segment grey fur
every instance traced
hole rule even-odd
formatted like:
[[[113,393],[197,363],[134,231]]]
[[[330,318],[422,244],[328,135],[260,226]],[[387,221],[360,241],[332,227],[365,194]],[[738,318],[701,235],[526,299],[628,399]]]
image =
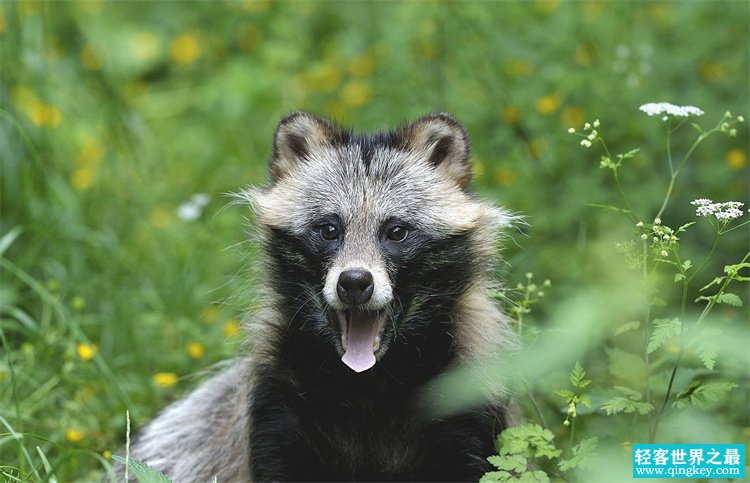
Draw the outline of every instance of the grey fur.
[[[224,365],[221,371],[202,384],[185,398],[171,405],[154,420],[140,431],[132,446],[131,458],[142,461],[170,476],[175,483],[189,482],[204,483],[214,479],[223,483],[250,482],[248,454],[249,425],[247,419],[247,402],[251,380],[248,373],[251,363],[248,358],[241,358]]]

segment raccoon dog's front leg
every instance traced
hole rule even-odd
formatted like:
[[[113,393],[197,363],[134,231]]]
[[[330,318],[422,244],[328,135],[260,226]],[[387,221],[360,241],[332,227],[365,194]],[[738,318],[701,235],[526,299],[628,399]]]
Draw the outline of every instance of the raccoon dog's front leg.
[[[320,462],[315,461],[313,449],[305,438],[299,413],[299,396],[293,388],[278,380],[262,379],[256,381],[249,414],[251,430],[250,444],[251,462],[250,470],[253,481],[309,481],[321,472]]]

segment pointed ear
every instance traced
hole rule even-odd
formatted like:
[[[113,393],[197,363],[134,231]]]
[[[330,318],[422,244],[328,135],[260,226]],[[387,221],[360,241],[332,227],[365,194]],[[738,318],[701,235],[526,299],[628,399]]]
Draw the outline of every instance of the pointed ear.
[[[448,113],[436,113],[427,115],[413,122],[398,129],[397,133],[404,148],[415,153],[421,153],[436,170],[440,174],[456,183],[463,189],[467,188],[471,180],[470,146],[467,134],[463,126]]]
[[[270,170],[271,178],[276,181],[284,177],[294,170],[298,164],[309,156],[312,151],[322,147],[345,144],[348,133],[327,120],[306,112],[295,112],[282,119],[276,129],[274,137],[273,153],[270,163]]]

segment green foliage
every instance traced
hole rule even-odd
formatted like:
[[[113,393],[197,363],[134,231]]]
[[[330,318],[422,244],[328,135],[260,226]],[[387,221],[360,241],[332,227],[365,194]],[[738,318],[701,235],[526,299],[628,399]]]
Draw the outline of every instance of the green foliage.
[[[704,408],[721,400],[729,392],[738,387],[737,384],[729,382],[715,382],[703,383],[700,381],[694,381],[684,389],[677,394],[673,406],[679,409],[685,408],[689,403],[701,408]]]
[[[171,483],[172,480],[159,471],[152,468],[146,464],[140,461],[132,459],[127,459],[117,456],[112,456],[115,461],[124,465],[127,464],[129,472],[135,477],[139,483]]]
[[[125,410],[130,410],[136,428],[197,383],[201,370],[234,354],[240,344],[239,319],[257,308],[258,246],[246,241],[248,210],[223,194],[265,182],[274,126],[288,111],[309,110],[363,130],[379,129],[430,111],[449,110],[468,127],[475,166],[472,189],[523,216],[528,224],[507,230],[500,279],[512,282],[494,294],[512,317],[529,359],[497,369],[497,380],[518,376],[517,400],[525,417],[554,435],[564,453],[552,458],[520,455],[539,466],[520,473],[517,457],[490,475],[542,481],[563,476],[570,481],[601,481],[576,463],[562,471],[560,461],[573,461],[591,438],[600,438],[593,459],[623,461],[623,442],[675,442],[674,418],[710,403],[694,433],[698,442],[713,440],[712,427],[727,441],[739,441],[748,421],[745,332],[749,304],[735,284],[750,281],[746,224],[697,217],[690,201],[698,197],[748,202],[748,131],[737,115],[722,116],[724,108],[743,114],[750,102],[747,4],[739,2],[625,2],[467,2],[286,2],[254,1],[182,4],[178,2],[0,2],[0,333],[3,349],[0,358],[0,476],[11,481],[101,481],[126,437]],[[705,117],[662,121],[637,111],[640,103],[661,99],[703,107]],[[596,114],[602,124],[582,132],[585,119]],[[195,203],[198,192],[209,194],[208,204]],[[196,217],[184,217],[185,203]],[[682,332],[667,323],[679,319]]]
[[[657,319],[653,321],[653,328],[647,348],[648,353],[652,353],[663,346],[669,339],[678,335],[682,332],[682,325],[679,319],[675,318],[676,319]]]
[[[637,413],[643,415],[647,414],[654,409],[653,404],[641,402],[642,396],[640,392],[624,386],[615,385],[614,389],[623,395],[618,395],[611,398],[602,404],[601,408],[609,416],[619,413]]]
[[[561,471],[566,472],[576,468],[585,469],[590,465],[592,460],[595,456],[595,451],[599,441],[597,437],[592,437],[588,438],[582,439],[580,443],[572,448],[572,457],[568,459],[560,459],[559,466]]]
[[[569,378],[572,385],[576,388],[582,389],[588,386],[591,382],[591,380],[586,378],[586,373],[578,360],[575,365],[575,366],[571,372]]]
[[[507,429],[499,435],[497,441],[498,455],[488,457],[488,461],[500,471],[491,472],[486,474],[481,481],[489,482],[500,481],[549,481],[549,477],[544,471],[532,468],[539,458],[553,459],[559,457],[562,451],[556,448],[553,441],[554,435],[549,431],[536,424],[527,423]]]

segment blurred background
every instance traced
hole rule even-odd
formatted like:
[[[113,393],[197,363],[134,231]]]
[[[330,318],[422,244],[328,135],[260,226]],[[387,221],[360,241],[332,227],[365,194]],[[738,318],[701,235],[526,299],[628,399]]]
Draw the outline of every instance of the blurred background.
[[[449,111],[465,124],[474,147],[474,188],[483,196],[524,215],[527,223],[504,242],[505,263],[498,270],[512,300],[517,282],[552,280],[543,298],[523,321],[531,327],[564,329],[569,319],[582,324],[543,372],[553,388],[579,359],[601,385],[641,378],[628,364],[612,360],[612,350],[637,352],[643,335],[614,343],[611,329],[635,317],[629,296],[634,276],[615,244],[637,236],[623,216],[589,206],[620,203],[609,172],[599,168],[600,151],[584,149],[566,130],[597,120],[612,152],[642,149],[621,171],[621,181],[640,216],[648,223],[658,210],[669,179],[663,128],[637,109],[643,103],[661,101],[699,106],[707,113],[695,122],[711,128],[727,110],[749,117],[750,5],[746,2],[571,2],[551,0],[491,2],[305,2],[252,0],[215,2],[118,2],[85,0],[68,2],[0,1],[0,245],[2,277],[0,308],[3,349],[0,360],[0,463],[27,477],[47,456],[61,481],[98,479],[107,459],[124,444],[126,408],[136,428],[198,381],[202,370],[235,353],[241,344],[240,322],[255,303],[251,215],[245,206],[231,205],[230,193],[265,181],[273,129],[281,117],[294,110],[308,110],[364,131],[389,128],[427,112]],[[700,197],[748,202],[748,131],[742,124],[736,137],[716,136],[703,143],[681,177],[664,221],[674,227],[695,219],[690,200]],[[746,354],[715,369],[741,386],[703,417],[719,417],[700,427],[721,428],[718,438],[734,442],[749,435]],[[723,265],[738,262],[749,246],[746,227],[726,236],[696,287],[721,274]],[[591,416],[588,430],[617,443],[641,442],[632,421]],[[553,432],[566,437],[564,402],[540,387],[539,406]],[[740,348],[747,343],[747,309],[724,307],[719,312]],[[706,253],[714,240],[708,223],[696,225],[681,247],[689,254]],[[696,136],[688,126],[674,135],[675,157],[680,159]],[[665,310],[679,308],[678,284],[663,296]],[[23,444],[8,435],[25,433]]]

